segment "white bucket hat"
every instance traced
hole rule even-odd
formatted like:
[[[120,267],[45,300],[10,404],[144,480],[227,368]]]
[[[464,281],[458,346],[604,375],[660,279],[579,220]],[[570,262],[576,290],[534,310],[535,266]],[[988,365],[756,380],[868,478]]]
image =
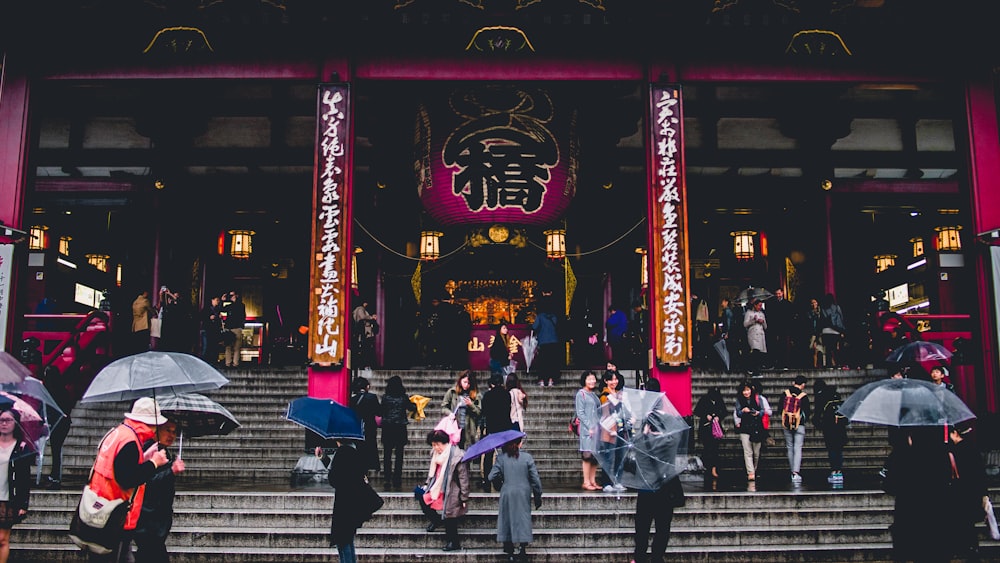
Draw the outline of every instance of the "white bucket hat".
[[[158,405],[154,399],[149,397],[142,397],[135,401],[130,412],[123,414],[126,418],[150,425],[164,425],[169,419],[163,416]]]

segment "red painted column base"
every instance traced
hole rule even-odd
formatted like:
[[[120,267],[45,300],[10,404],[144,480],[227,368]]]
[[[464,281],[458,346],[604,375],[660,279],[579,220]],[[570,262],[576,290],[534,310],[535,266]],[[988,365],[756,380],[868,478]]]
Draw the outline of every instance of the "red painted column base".
[[[651,370],[650,377],[659,381],[662,390],[670,401],[678,410],[682,416],[689,416],[693,413],[692,382],[692,371],[690,367],[658,367],[654,366]]]
[[[308,380],[307,395],[314,398],[331,399],[346,406],[349,399],[349,389],[351,378],[350,370],[345,367],[314,366],[308,367]]]

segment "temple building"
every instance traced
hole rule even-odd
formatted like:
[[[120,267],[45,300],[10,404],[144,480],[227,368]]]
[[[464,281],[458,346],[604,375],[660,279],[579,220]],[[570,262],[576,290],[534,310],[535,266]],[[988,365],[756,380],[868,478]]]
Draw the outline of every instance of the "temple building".
[[[44,334],[77,334],[94,328],[94,311],[102,312],[100,354],[131,352],[132,301],[147,290],[155,303],[161,285],[180,295],[177,316],[163,324],[177,350],[198,352],[198,313],[215,296],[236,290],[247,307],[242,362],[310,365],[310,394],[344,400],[352,370],[351,311],[365,301],[380,323],[373,351],[376,365],[399,369],[417,366],[488,369],[489,343],[499,322],[509,322],[518,342],[529,336],[537,313],[550,308],[563,322],[564,364],[575,369],[604,364],[608,308],[624,311],[644,336],[622,365],[660,379],[670,397],[690,397],[690,369],[719,369],[712,345],[721,335],[722,301],[742,302],[748,291],[784,292],[799,319],[807,319],[810,302],[834,299],[844,311],[846,338],[838,366],[882,368],[885,350],[903,339],[935,340],[956,353],[951,378],[967,403],[983,414],[998,411],[998,285],[1000,277],[1000,162],[995,73],[1000,43],[971,3],[900,0],[365,0],[178,0],[61,2],[37,0],[0,7],[0,221],[9,229],[0,241],[3,344],[14,351],[26,335],[40,336],[43,363],[69,368],[88,355]],[[808,328],[796,321],[786,365],[812,368]],[[72,314],[66,327],[52,328],[53,314]]]

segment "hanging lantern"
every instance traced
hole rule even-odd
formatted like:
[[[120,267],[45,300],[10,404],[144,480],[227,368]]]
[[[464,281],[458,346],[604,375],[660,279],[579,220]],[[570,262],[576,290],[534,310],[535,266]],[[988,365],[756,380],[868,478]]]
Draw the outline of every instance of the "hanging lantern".
[[[47,248],[48,239],[47,234],[48,226],[42,225],[32,225],[29,229],[29,241],[28,248],[31,250],[43,250]]]
[[[912,244],[913,252],[913,257],[918,257],[924,255],[924,245],[922,237],[915,237],[908,240]]]
[[[751,260],[755,257],[754,242],[753,237],[758,233],[755,231],[736,231],[729,233],[734,239],[734,255],[739,260]]]
[[[437,231],[422,231],[420,237],[420,258],[424,260],[437,260],[440,256],[440,249],[439,242],[444,233]]]
[[[880,254],[874,256],[876,264],[875,268],[875,272],[878,273],[888,270],[890,268],[895,266],[895,260],[898,255],[890,254]]]
[[[85,257],[88,264],[95,267],[98,271],[107,272],[108,268],[107,262],[110,256],[105,254],[86,254]]]
[[[648,259],[648,253],[647,249],[640,247],[636,247],[635,252],[640,255],[640,263],[641,265],[640,278],[641,289],[647,289],[649,284]]]
[[[953,252],[961,250],[961,246],[960,231],[963,227],[959,225],[957,226],[944,226],[934,227],[937,233],[937,248],[938,252],[945,251]]]
[[[60,255],[69,256],[69,244],[73,237],[67,236],[60,236],[58,246],[58,251]]]
[[[231,235],[230,248],[230,256],[237,259],[249,259],[252,254],[252,238],[256,231],[249,230],[231,230],[227,232]]]
[[[566,257],[566,244],[565,237],[566,233],[565,229],[550,229],[543,232],[546,238],[546,256],[550,259],[561,259]]]

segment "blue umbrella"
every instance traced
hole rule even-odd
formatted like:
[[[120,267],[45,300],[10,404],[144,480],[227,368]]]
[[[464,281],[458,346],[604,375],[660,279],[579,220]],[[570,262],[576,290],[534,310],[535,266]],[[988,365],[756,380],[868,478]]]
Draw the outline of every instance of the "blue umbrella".
[[[502,446],[507,443],[524,437],[526,433],[516,430],[509,430],[500,432],[488,434],[474,444],[470,446],[461,460],[463,462],[473,459]]]
[[[314,432],[325,439],[341,439],[364,440],[364,436],[361,421],[353,410],[330,399],[321,399],[310,397],[300,397],[290,402],[285,418]]]

